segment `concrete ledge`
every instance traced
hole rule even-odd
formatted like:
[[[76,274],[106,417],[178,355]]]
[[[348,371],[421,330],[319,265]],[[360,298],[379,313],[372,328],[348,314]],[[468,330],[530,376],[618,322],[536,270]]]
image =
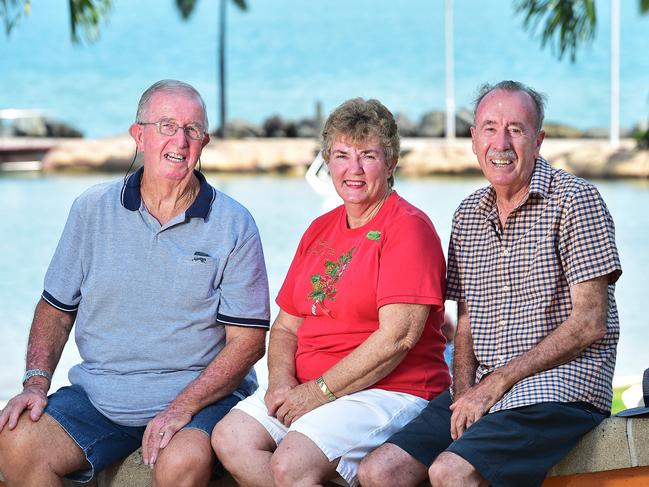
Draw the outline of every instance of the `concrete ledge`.
[[[585,473],[598,472],[636,467],[644,467],[649,466],[649,417],[635,418],[628,418],[612,417],[603,421],[597,428],[585,435],[570,453],[558,464],[551,470],[548,476],[561,476]]]
[[[623,418],[613,417],[605,420],[596,428],[585,436],[565,458],[551,470],[545,483],[546,487],[589,485],[601,485],[598,480],[595,484],[593,475],[614,481],[625,482],[619,485],[649,485],[649,417],[635,418]],[[151,476],[150,471],[143,463],[139,449],[124,460],[99,473],[93,481],[87,484],[81,484],[67,481],[65,487],[84,485],[90,487],[145,487],[150,485]],[[210,487],[235,487],[236,483],[227,473],[223,478],[210,482]],[[641,483],[628,483],[630,479]]]

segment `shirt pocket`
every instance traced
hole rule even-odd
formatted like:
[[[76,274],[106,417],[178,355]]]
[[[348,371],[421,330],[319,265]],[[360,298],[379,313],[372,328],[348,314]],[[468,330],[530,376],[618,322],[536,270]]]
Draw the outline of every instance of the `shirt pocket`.
[[[175,297],[181,301],[202,301],[212,296],[215,292],[215,286],[216,278],[219,266],[219,259],[200,255],[186,255],[178,258],[176,265],[173,288]]]
[[[521,246],[521,267],[523,279],[521,286],[524,295],[528,300],[535,301],[542,297],[547,297],[555,292],[555,288],[558,275],[561,273],[561,265],[556,246],[554,235],[550,234],[546,234],[536,239],[526,239]]]

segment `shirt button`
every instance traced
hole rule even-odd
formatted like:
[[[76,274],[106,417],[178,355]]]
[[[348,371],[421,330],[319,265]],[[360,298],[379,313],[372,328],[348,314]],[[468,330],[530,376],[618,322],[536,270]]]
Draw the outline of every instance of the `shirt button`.
[[[502,254],[505,256],[508,256],[510,253],[509,249],[505,248],[502,250]]]
[[[503,291],[505,292],[509,291],[509,287],[508,285],[504,285],[502,288]]]
[[[501,320],[498,322],[498,326],[502,327],[506,325],[506,321],[505,320]]]
[[[505,358],[503,355],[499,355],[498,358],[498,362],[500,363],[504,362]]]

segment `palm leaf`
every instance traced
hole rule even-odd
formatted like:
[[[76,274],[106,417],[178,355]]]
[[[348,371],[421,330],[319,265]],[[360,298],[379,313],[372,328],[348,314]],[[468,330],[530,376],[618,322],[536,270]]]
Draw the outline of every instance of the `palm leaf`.
[[[176,6],[180,13],[182,20],[186,20],[190,17],[194,10],[198,0],[176,0]]]
[[[640,12],[643,14],[645,14],[649,12],[649,0],[640,0]]]
[[[31,0],[0,0],[0,18],[2,18],[5,26],[5,32],[7,37],[23,16],[29,15],[31,8]]]
[[[77,43],[80,41],[77,28],[81,27],[84,29],[86,39],[91,42],[97,39],[99,35],[99,25],[102,19],[106,19],[109,11],[112,7],[112,0],[68,0],[69,6],[71,36],[72,42]]]
[[[523,24],[524,28],[541,37],[541,46],[544,47],[549,44],[560,60],[569,51],[571,60],[575,62],[578,46],[591,44],[595,36],[597,20],[595,5],[595,0],[515,0],[514,7],[516,13],[524,16]]]

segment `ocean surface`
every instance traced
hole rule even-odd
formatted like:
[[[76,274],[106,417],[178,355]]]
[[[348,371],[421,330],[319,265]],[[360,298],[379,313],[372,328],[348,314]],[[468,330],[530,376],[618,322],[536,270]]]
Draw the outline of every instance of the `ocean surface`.
[[[74,175],[5,174],[0,175],[0,307],[0,404],[19,391],[29,330],[34,307],[42,290],[44,275],[62,230],[73,199],[91,185],[118,177],[114,174]],[[639,376],[647,366],[647,344],[649,337],[645,302],[649,264],[649,253],[646,249],[649,238],[649,219],[645,211],[649,206],[649,182],[609,181],[595,181],[616,222],[616,237],[623,269],[616,291],[621,330],[616,371],[616,379],[628,376]],[[266,175],[233,177],[208,174],[208,180],[219,189],[243,203],[255,217],[261,234],[269,276],[271,299],[275,297],[283,280],[302,233],[313,219],[334,204],[315,193],[302,178],[275,177]],[[464,196],[486,183],[482,178],[436,177],[432,178],[398,178],[395,187],[401,195],[427,213],[435,225],[442,241],[443,247],[447,248],[453,212]],[[54,387],[66,384],[68,369],[79,361],[78,351],[70,339],[55,375]],[[264,361],[257,366],[260,382],[267,381]],[[272,318],[276,316],[278,309],[274,303],[271,309]],[[446,308],[454,314],[454,303],[448,302]]]
[[[423,112],[444,107],[444,2],[427,0],[332,0],[312,2],[293,0],[249,0],[248,12],[240,12],[228,1],[228,81],[229,117],[259,122],[275,113],[294,119],[314,115],[316,101],[320,101],[326,114],[347,98],[358,96],[379,98],[395,112],[402,112],[417,120]],[[217,77],[216,48],[218,14],[216,1],[201,1],[189,21],[181,21],[173,0],[116,0],[97,42],[73,46],[70,41],[67,2],[62,0],[32,3],[32,11],[8,37],[0,32],[0,108],[39,108],[82,129],[88,137],[106,136],[125,132],[134,117],[136,103],[144,89],[160,78],[177,78],[193,83],[206,98],[210,119],[216,124]],[[528,83],[548,95],[547,121],[561,121],[582,128],[609,126],[610,1],[596,0],[599,23],[595,43],[579,52],[577,64],[557,60],[549,49],[540,50],[540,40],[522,29],[522,17],[514,15],[513,0],[455,0],[455,85],[457,107],[468,107],[477,88],[482,82],[515,79]],[[638,0],[625,0],[621,2],[621,125],[628,128],[649,116],[649,15],[638,15]]]

